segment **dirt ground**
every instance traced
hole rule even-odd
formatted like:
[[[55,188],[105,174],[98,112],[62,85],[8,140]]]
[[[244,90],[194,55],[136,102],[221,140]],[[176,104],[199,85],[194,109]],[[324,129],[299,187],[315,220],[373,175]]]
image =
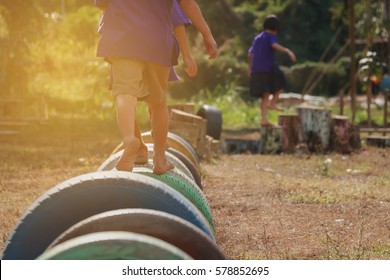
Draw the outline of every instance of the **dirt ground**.
[[[303,157],[291,155],[270,156],[260,155],[224,155],[213,164],[204,164],[204,190],[213,210],[217,228],[217,240],[222,250],[232,259],[390,259],[390,178],[386,171],[390,163],[390,154],[388,150],[370,149],[361,153],[350,156],[339,155]],[[329,166],[326,174],[322,172],[323,162],[327,158],[331,158],[333,166]]]
[[[218,245],[229,259],[390,259],[390,150],[370,147],[351,155],[332,154],[328,155],[268,155],[250,154],[230,155],[222,154],[210,162],[201,162],[203,190],[211,207],[216,225],[216,236]],[[62,123],[45,127],[38,131],[34,129],[22,135],[3,137],[0,142],[0,251],[3,251],[8,236],[24,211],[40,196],[55,185],[76,176],[95,171],[118,143],[118,137],[113,137],[112,131],[116,129],[114,124],[99,127],[88,124],[83,125],[72,122],[68,127]]]

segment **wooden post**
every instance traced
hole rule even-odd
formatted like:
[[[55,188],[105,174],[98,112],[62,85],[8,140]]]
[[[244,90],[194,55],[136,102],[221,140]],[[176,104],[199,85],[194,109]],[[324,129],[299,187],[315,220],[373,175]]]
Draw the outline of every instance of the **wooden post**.
[[[356,109],[356,87],[355,78],[356,74],[355,55],[356,50],[355,41],[355,0],[348,0],[349,8],[349,33],[350,55],[350,59],[351,63],[350,70],[350,91],[351,101],[352,117],[352,121],[353,125],[355,123]]]
[[[297,107],[298,114],[300,118],[301,124],[301,138],[303,142],[307,144],[310,152],[317,152],[321,153],[326,152],[329,148],[330,139],[331,131],[331,111],[327,109],[316,107]]]
[[[195,150],[198,156],[202,158],[205,152],[206,146],[206,132],[207,120],[193,114],[187,113],[183,111],[175,109],[171,109],[170,118],[169,131],[174,133],[180,136],[190,143]]]
[[[386,89],[387,90],[383,90],[384,94],[384,116],[383,127],[386,128],[387,126],[388,110],[388,103],[390,92],[390,90]]]
[[[176,104],[168,105],[169,114],[170,112],[171,114],[171,110],[174,109],[178,110],[191,114],[195,114],[195,104],[193,103],[186,103],[184,104]]]
[[[297,146],[300,142],[300,120],[298,115],[288,115],[280,114],[278,118],[278,125],[282,127],[283,128],[282,151],[283,152],[287,153],[291,153],[295,152],[296,144]]]
[[[344,115],[344,91],[342,88],[339,92],[339,113],[340,115]]]

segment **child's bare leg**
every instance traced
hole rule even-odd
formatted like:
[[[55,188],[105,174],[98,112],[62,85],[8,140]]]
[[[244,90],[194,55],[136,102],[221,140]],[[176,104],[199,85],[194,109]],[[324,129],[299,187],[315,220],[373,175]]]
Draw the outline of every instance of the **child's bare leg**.
[[[268,106],[268,108],[274,110],[283,111],[285,110],[281,107],[277,106],[277,103],[279,99],[279,96],[283,89],[281,89],[279,90],[273,94],[273,97],[270,102]]]
[[[261,124],[264,125],[271,125],[267,118],[267,111],[268,105],[269,93],[265,93],[262,95],[262,99],[260,107],[261,113]]]
[[[135,113],[136,107],[137,98],[131,95],[127,94],[121,94],[116,97],[117,120],[119,129],[121,134],[123,138],[123,143],[124,149],[123,153],[121,157],[117,163],[116,168],[123,171],[132,171],[137,152],[140,145],[140,141],[134,136],[135,127],[134,127],[136,115]]]
[[[140,141],[140,144],[135,161],[135,163],[140,164],[146,164],[148,161],[148,149],[145,143],[142,138],[141,131],[139,124],[137,120],[135,120],[134,129],[135,129],[134,133],[136,138]]]
[[[154,165],[153,172],[156,174],[162,174],[167,172],[173,169],[174,165],[167,160],[165,155],[167,138],[169,125],[169,117],[167,105],[165,101],[160,103],[150,103],[149,107],[151,115],[151,121],[153,134],[154,150],[153,161]]]

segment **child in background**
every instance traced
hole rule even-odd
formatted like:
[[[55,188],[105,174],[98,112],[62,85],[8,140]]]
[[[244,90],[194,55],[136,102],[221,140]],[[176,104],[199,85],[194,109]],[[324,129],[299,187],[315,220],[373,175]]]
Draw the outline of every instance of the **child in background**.
[[[267,109],[278,110],[283,110],[276,105],[280,94],[286,84],[286,80],[283,73],[279,68],[275,61],[275,51],[286,53],[292,61],[296,61],[296,58],[293,52],[278,43],[277,36],[279,29],[279,21],[275,15],[269,15],[265,20],[263,24],[263,31],[255,37],[248,52],[248,73],[250,76],[250,95],[255,98],[261,98],[261,103],[260,107],[261,113],[261,125],[272,125],[267,118]],[[269,95],[273,93],[273,98],[269,102]]]

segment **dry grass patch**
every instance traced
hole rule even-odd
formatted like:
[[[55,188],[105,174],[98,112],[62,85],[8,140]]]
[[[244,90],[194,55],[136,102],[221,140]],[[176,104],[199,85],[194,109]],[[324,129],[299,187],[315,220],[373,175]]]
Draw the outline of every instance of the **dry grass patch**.
[[[248,155],[222,156],[218,162],[204,165],[205,179],[205,191],[213,209],[218,231],[218,242],[231,259],[390,259],[390,177],[387,171],[390,161],[385,150],[370,148],[357,154],[346,156],[335,154],[324,156],[299,157],[294,155],[271,156],[263,155]],[[326,174],[320,171],[323,163],[328,158],[332,159]]]

